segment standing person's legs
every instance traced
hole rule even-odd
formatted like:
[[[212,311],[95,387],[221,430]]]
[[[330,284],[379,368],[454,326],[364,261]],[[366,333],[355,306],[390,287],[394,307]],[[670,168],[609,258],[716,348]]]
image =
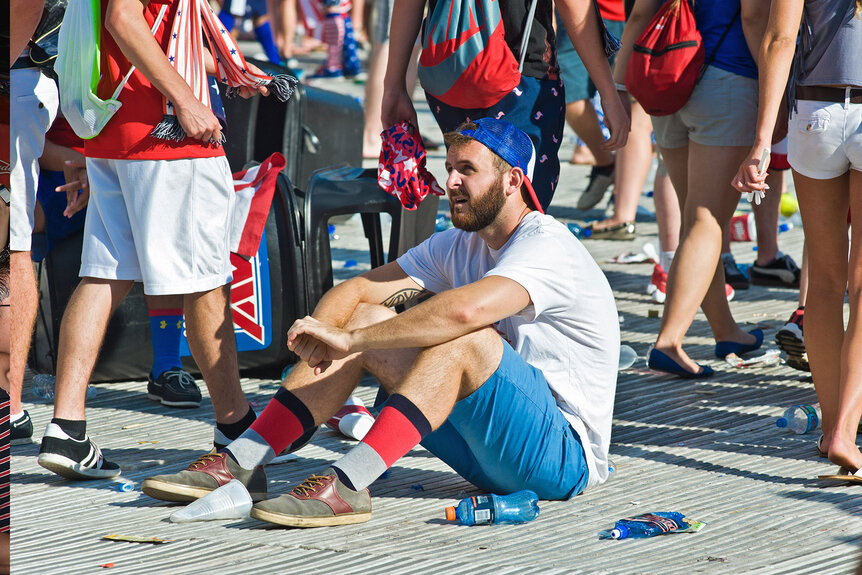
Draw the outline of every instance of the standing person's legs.
[[[838,411],[835,423],[835,429],[830,441],[828,451],[830,460],[853,471],[862,468],[862,454],[856,444],[857,430],[862,414],[862,321],[859,317],[862,303],[862,225],[851,226],[851,234],[848,283],[850,315],[841,352],[841,370],[838,401]],[[851,213],[862,214],[862,171],[851,169],[849,178],[850,204]],[[858,153],[859,167],[862,168],[862,142],[858,142],[856,146]],[[862,133],[857,132],[857,139],[862,141]]]
[[[224,157],[151,162],[143,161],[127,161],[119,163],[120,177],[126,197],[146,295],[184,294],[184,309],[189,347],[210,393],[217,424],[216,443],[223,444],[239,435],[254,419],[254,414],[245,399],[240,386],[229,301],[229,285],[232,269],[229,251],[229,224],[233,207],[234,193],[227,161]],[[150,181],[153,189],[139,190],[140,181]],[[169,194],[157,192],[162,190],[171,190]]]
[[[11,252],[10,279],[14,287],[11,304],[16,316],[10,327],[10,367],[9,380],[10,412],[13,416],[23,412],[21,400],[24,373],[38,306],[38,288],[30,257],[31,237],[33,229],[39,171],[38,160],[44,149],[44,136],[53,122],[58,108],[58,97],[56,84],[37,69],[11,69],[10,163],[10,184],[11,192],[9,245]]]
[[[617,151],[615,167],[614,200],[614,211],[611,217],[591,225],[593,232],[590,237],[600,239],[604,237],[600,232],[613,228],[618,228],[622,225],[633,224],[636,218],[638,202],[650,169],[652,158],[652,144],[651,140],[652,126],[649,117],[640,105],[634,99],[631,104],[631,130],[626,145]],[[634,237],[634,229],[632,225],[630,235]]]
[[[849,174],[830,179],[813,179],[794,171],[794,180],[809,251],[809,296],[805,308],[805,342],[809,363],[822,412],[823,450],[828,451],[837,427],[842,373],[842,356],[845,334],[843,309],[848,277],[848,234],[844,224],[849,204],[848,194]]]
[[[693,142],[688,145],[687,173],[689,177],[683,208],[683,227],[681,241],[668,277],[667,297],[656,348],[692,373],[698,372],[699,366],[682,351],[682,340],[701,304],[717,341],[733,341],[743,343],[753,343],[754,337],[739,328],[730,314],[724,286],[724,275],[719,260],[723,222],[730,219],[739,196],[730,192],[729,184],[733,169],[738,166],[746,151],[743,147],[702,146]],[[662,149],[672,181],[675,173],[680,176],[678,150]],[[710,169],[714,176],[692,180],[692,176],[702,174]],[[675,181],[674,187],[679,191]]]
[[[199,407],[201,400],[201,395],[193,377],[183,369],[180,354],[180,345],[183,328],[183,295],[172,295],[160,296],[146,295],[145,299],[149,313],[151,344],[153,355],[153,363],[148,378],[147,394],[149,398],[166,406],[175,407]]]

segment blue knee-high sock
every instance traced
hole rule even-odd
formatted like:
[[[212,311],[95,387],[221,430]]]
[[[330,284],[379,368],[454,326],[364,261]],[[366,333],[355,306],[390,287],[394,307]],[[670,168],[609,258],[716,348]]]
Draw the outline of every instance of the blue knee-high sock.
[[[183,309],[162,309],[160,310],[150,310],[151,335],[153,354],[153,361],[152,374],[155,379],[168,369],[180,367],[182,365],[179,354],[180,339],[183,323]]]
[[[351,17],[345,13],[345,34],[342,57],[343,68],[346,75],[358,75],[361,71],[361,64],[358,55],[358,46],[355,37]]]
[[[218,16],[219,20],[223,23],[228,33],[232,32],[235,25],[235,18],[230,12],[226,10],[222,10]]]
[[[276,46],[270,23],[268,21],[255,28],[255,34],[258,41],[264,49],[265,52],[269,61],[275,64],[280,64],[281,60],[277,46]]]

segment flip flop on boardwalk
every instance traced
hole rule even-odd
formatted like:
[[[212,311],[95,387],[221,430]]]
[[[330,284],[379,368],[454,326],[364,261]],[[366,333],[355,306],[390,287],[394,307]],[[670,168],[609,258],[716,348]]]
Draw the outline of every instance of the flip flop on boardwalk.
[[[822,475],[818,476],[818,479],[823,480],[827,480],[842,481],[862,485],[862,468],[858,469],[854,472],[852,472],[847,468],[841,467],[836,475]]]

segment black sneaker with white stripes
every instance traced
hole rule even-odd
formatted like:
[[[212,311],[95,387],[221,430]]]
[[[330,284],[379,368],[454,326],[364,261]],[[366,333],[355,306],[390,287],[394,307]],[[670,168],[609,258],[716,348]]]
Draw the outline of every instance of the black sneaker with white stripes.
[[[32,443],[33,425],[28,412],[24,409],[23,415],[16,420],[12,421],[10,417],[10,445],[27,444]]]
[[[75,440],[63,431],[61,427],[54,423],[49,423],[43,436],[37,463],[43,467],[57,474],[72,480],[79,480],[111,478],[121,474],[121,468],[115,463],[105,460],[98,446],[87,436],[82,440]]]
[[[151,373],[148,377],[147,395],[150,400],[159,401],[162,405],[172,407],[199,407],[201,402],[201,393],[192,376],[180,367],[175,367],[164,372],[155,379]]]

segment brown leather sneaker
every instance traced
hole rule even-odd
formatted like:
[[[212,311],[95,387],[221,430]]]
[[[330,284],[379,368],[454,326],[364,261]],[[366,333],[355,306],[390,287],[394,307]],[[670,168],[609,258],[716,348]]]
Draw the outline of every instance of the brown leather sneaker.
[[[153,498],[167,501],[188,502],[205,496],[217,488],[226,484],[233,479],[237,479],[245,485],[254,501],[266,500],[267,494],[267,481],[263,467],[259,466],[252,470],[242,469],[227,453],[217,453],[213,451],[201,456],[184,470],[176,474],[159,475],[145,479],[142,485],[142,491]]]
[[[251,517],[274,524],[293,527],[313,527],[343,525],[365,522],[371,518],[371,501],[368,489],[357,491],[352,490],[339,481],[333,470],[329,468],[320,475],[313,475],[297,486],[290,493],[255,504],[250,513]]]

